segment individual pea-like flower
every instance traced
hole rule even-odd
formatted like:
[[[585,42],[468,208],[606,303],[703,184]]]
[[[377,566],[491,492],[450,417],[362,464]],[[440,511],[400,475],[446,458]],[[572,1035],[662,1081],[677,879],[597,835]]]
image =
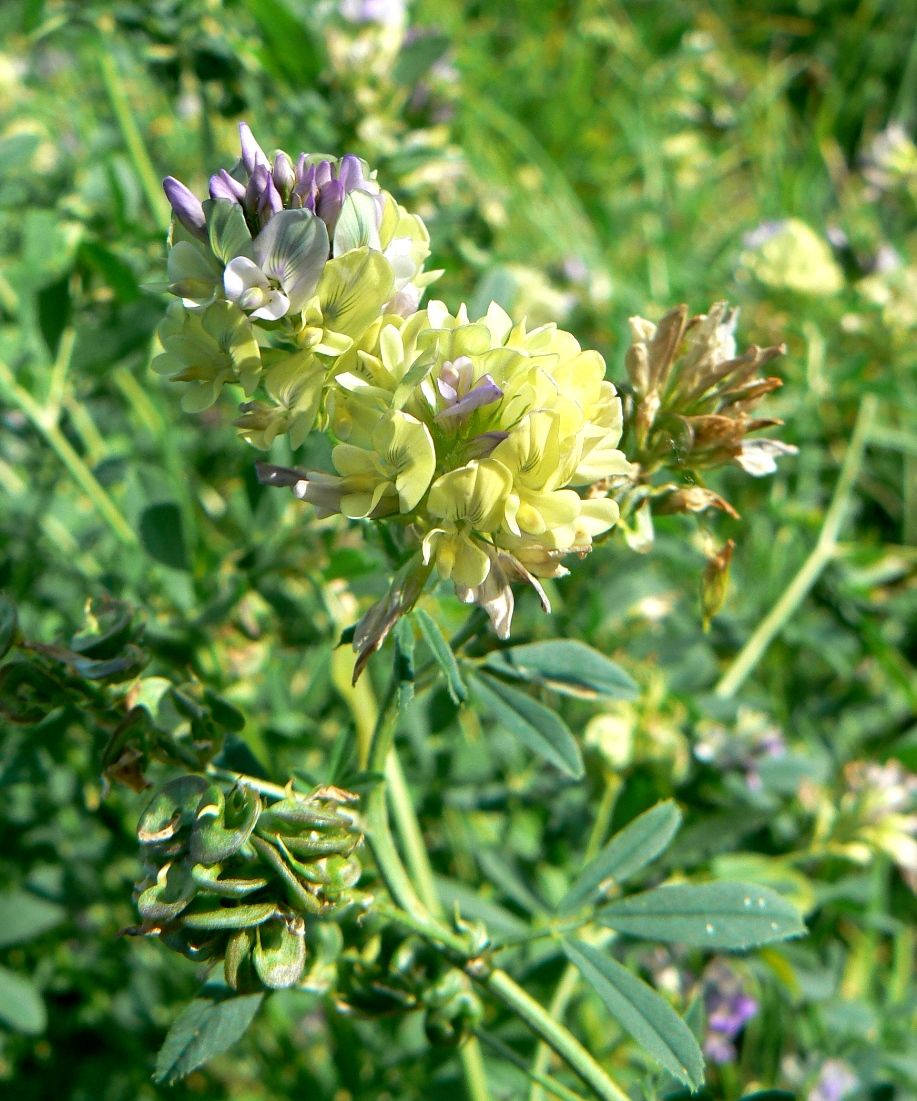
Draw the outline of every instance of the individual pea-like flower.
[[[261,372],[261,354],[249,321],[237,306],[227,301],[216,301],[200,311],[191,310],[176,302],[170,307],[159,333],[164,352],[153,360],[153,369],[176,380],[190,383],[192,388],[185,395],[182,406],[189,411],[199,411],[213,404],[223,384],[230,381],[240,384],[246,393],[253,393]]]
[[[408,573],[398,578],[377,612],[368,613],[355,637],[359,671],[401,614],[410,609],[430,572],[452,583],[460,600],[484,608],[500,638],[509,637],[514,606],[512,584],[521,581],[533,586],[545,610],[550,608],[540,578],[563,577],[565,555],[583,555],[618,519],[618,505],[592,484],[630,477],[632,468],[618,446],[622,430],[621,403],[597,353],[584,351],[571,335],[549,324],[530,330],[493,304],[484,317],[471,321],[464,307],[452,316],[441,302],[408,317],[385,314],[338,363],[325,406],[330,430],[340,442],[331,453],[335,472],[262,466],[258,474],[266,484],[286,485],[325,516],[337,511],[345,516],[397,521],[411,555]]]
[[[288,313],[299,313],[316,287],[327,257],[328,239],[324,223],[308,213],[289,210],[278,213],[252,241],[253,260],[243,254],[230,260],[222,274],[226,298],[247,312],[252,319],[278,320]]]
[[[740,274],[757,282],[770,290],[798,295],[828,297],[838,294],[844,286],[843,271],[833,256],[828,242],[806,223],[796,217],[763,223],[747,234],[743,242],[745,247],[740,260]]]

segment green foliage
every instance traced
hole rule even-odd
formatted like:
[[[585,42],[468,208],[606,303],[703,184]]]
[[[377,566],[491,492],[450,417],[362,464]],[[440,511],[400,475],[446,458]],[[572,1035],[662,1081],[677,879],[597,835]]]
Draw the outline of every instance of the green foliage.
[[[747,884],[730,882],[692,885],[680,884],[662,887],[607,904],[597,912],[596,919],[607,927],[642,938],[734,950],[765,944],[804,934],[805,928],[795,908],[772,890]]]
[[[737,946],[806,921],[808,935],[734,958],[730,975],[756,1006],[722,1065],[708,1056],[703,1098],[805,1098],[839,1067],[856,1080],[850,1094],[900,1101],[914,1094],[909,772],[914,772],[917,448],[907,413],[916,403],[914,322],[913,19],[907,5],[563,4],[416,0],[407,20],[421,35],[348,23],[329,6],[243,0],[212,4],[9,0],[0,14],[0,508],[0,1093],[36,1101],[63,1090],[75,1101],[274,1097],[456,1099],[471,1048],[447,1046],[481,1031],[490,1098],[548,1095],[527,1076],[584,1098],[595,1093],[562,1059],[542,1057],[513,1010],[419,937],[380,917],[308,920],[307,987],[235,996],[153,940],[117,936],[139,920],[130,893],[139,876],[136,825],[152,791],[188,772],[231,786],[239,772],[264,784],[337,785],[369,797],[382,780],[360,755],[385,692],[386,650],[398,651],[398,751],[448,928],[480,967],[501,967],[562,1021],[631,1097],[685,1097],[657,1067],[692,1066],[679,1014],[707,1045],[723,976],[705,924]],[[426,218],[443,276],[434,296],[484,310],[492,297],[533,325],[555,320],[605,356],[612,381],[624,383],[628,317],[659,319],[673,302],[739,304],[741,344],[788,344],[762,410],[801,451],[765,479],[727,468],[698,485],[736,508],[656,515],[653,554],[637,556],[612,537],[548,589],[551,619],[520,593],[511,645],[464,626],[454,597],[434,592],[375,657],[356,691],[341,633],[385,593],[393,548],[361,526],[314,520],[309,507],[259,487],[233,426],[240,389],[195,416],[182,413],[175,387],[150,370],[168,280],[161,175],[173,171],[204,196],[207,173],[231,158],[241,118],[274,145],[365,156],[395,195]],[[301,428],[316,414],[307,368],[264,358],[262,379],[283,423],[253,424],[274,462],[321,469],[329,458]],[[240,968],[285,984],[306,945],[272,923],[269,937],[222,929]],[[732,879],[768,901],[780,929],[748,928],[745,913],[642,912],[674,896],[714,907]],[[727,539],[735,542],[724,604],[703,633],[696,588]],[[763,250],[745,239],[765,222],[791,219]],[[384,900],[379,871],[369,856],[358,888]],[[595,926],[602,907],[630,929]],[[565,978],[571,949],[587,977]],[[391,816],[402,854],[418,853]]]
[[[620,1025],[644,1047],[673,1075],[693,1088],[703,1083],[703,1056],[695,1038],[688,1027],[660,995],[612,958],[582,942],[572,940],[564,944],[565,953]]]
[[[207,1061],[231,1048],[247,1029],[258,1010],[265,995],[258,993],[232,996],[198,997],[187,1006],[172,1025],[156,1060],[155,1080],[167,1084],[173,1084]]]

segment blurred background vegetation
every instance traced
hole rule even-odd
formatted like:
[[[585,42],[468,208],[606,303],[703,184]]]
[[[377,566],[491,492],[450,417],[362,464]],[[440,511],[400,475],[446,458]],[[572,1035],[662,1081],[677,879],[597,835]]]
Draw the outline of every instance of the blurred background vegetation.
[[[408,771],[445,893],[504,932],[561,892],[599,812],[620,826],[661,797],[677,797],[688,823],[661,873],[721,873],[778,887],[807,912],[811,937],[724,964],[698,952],[627,947],[623,958],[681,1004],[707,1001],[710,1097],[775,1086],[816,1101],[914,1097],[917,1059],[912,1049],[917,711],[917,372],[917,149],[917,19],[899,0],[657,2],[420,0],[416,3],[290,0],[4,0],[0,10],[0,467],[0,654],[13,636],[12,600],[22,635],[0,669],[0,1090],[20,1100],[131,1101],[165,1095],[149,1078],[165,1030],[200,982],[193,964],[117,934],[132,923],[140,788],[216,740],[229,761],[276,778],[332,779],[355,721],[373,702],[348,692],[349,656],[331,645],[384,584],[385,556],[354,527],[312,520],[284,496],[260,490],[226,402],[196,418],[181,413],[174,389],[149,371],[161,314],[167,208],[158,179],[171,172],[203,194],[209,173],[234,159],[240,118],[270,147],[359,154],[377,168],[385,186],[426,218],[443,278],[433,296],[483,309],[492,298],[537,322],[555,319],[606,356],[612,380],[622,379],[629,315],[656,317],[681,300],[698,313],[722,297],[740,305],[739,344],[788,344],[770,409],[800,452],[769,479],[726,474],[717,483],[743,518],[665,518],[649,555],[610,540],[552,592],[557,616],[549,626],[524,600],[518,637],[577,636],[615,657],[641,684],[640,702],[607,709],[575,702],[566,713],[588,748],[588,782],[571,787],[438,692],[417,706],[406,730]],[[414,1016],[378,1021],[334,1014],[317,993],[278,993],[237,1049],[167,1091],[172,1098],[445,1098],[461,1088],[453,1054],[429,1047]],[[596,1055],[632,1083],[635,1054],[589,995],[574,993],[568,1017]],[[735,538],[729,599],[705,634],[696,594],[706,554]],[[519,954],[528,989],[547,1002],[563,964],[545,947]],[[526,1080],[503,1060],[487,1057],[495,1097],[524,1097]],[[738,988],[749,998],[747,1020],[715,1037],[716,1008]],[[524,1053],[527,1041],[496,1016],[487,1026]],[[436,614],[457,628],[462,609],[448,598]],[[666,1096],[671,1085],[648,1076],[645,1096]],[[123,729],[129,706],[143,713],[137,731]]]

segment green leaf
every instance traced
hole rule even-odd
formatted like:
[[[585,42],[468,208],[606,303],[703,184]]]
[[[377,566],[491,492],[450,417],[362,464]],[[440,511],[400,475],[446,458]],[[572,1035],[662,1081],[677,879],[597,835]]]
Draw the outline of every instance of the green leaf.
[[[158,1083],[172,1084],[215,1056],[227,1050],[239,1040],[251,1023],[264,997],[262,993],[220,998],[195,998],[172,1024],[157,1058],[154,1080]]]
[[[146,551],[153,559],[173,569],[185,570],[189,568],[187,553],[183,534],[181,513],[177,505],[171,502],[161,502],[147,506],[141,514],[139,528],[140,539]]]
[[[32,981],[27,977],[0,967],[0,1022],[15,1031],[29,1035],[40,1035],[45,1029],[47,1022],[47,1014],[43,999]]]
[[[559,715],[528,695],[489,676],[478,674],[475,678],[475,694],[489,714],[530,749],[566,774],[574,778],[582,777],[584,770],[580,749],[569,729]]]
[[[594,895],[600,893],[600,888],[606,881],[623,882],[654,860],[667,848],[680,826],[681,814],[675,803],[670,800],[656,805],[640,815],[612,837],[597,856],[584,868],[558,906],[558,913],[565,914],[575,911]]]
[[[720,949],[743,949],[805,934],[805,926],[795,908],[774,890],[752,884],[729,882],[713,882],[702,884],[678,884],[662,887],[609,903],[597,912],[596,921],[617,931],[649,940],[660,940]]]
[[[609,1011],[622,1027],[675,1077],[693,1088],[699,1087],[703,1081],[703,1056],[695,1038],[686,1024],[663,998],[650,987],[609,956],[582,942],[572,940],[564,942],[564,950],[568,958],[598,995]]]
[[[215,256],[224,264],[241,255],[251,256],[252,239],[241,206],[227,199],[208,199],[203,203],[206,219],[208,236],[211,249]]]
[[[265,68],[275,76],[294,83],[296,87],[308,88],[328,67],[324,59],[323,41],[320,33],[312,33],[313,21],[293,12],[286,0],[243,0],[245,7],[257,22],[261,32],[257,42],[264,43],[259,50]]]
[[[62,922],[67,915],[63,907],[33,894],[27,890],[14,888],[0,892],[0,948],[32,940]]]
[[[448,642],[431,616],[422,609],[416,608],[413,613],[419,625],[424,638],[445,677],[448,691],[454,703],[459,706],[467,699],[468,691],[462,679],[454,654]]]
[[[590,646],[576,640],[551,640],[512,647],[489,654],[485,662],[486,666],[499,674],[543,686],[566,695],[592,700],[599,696],[618,699],[633,699],[638,692],[634,681],[620,667]]]
[[[4,595],[0,595],[0,659],[2,659],[10,649],[17,634],[18,622],[16,607],[12,600]]]

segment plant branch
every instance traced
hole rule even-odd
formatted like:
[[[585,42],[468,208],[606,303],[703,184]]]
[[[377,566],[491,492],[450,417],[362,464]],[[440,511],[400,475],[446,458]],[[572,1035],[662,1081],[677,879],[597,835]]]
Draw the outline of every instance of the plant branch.
[[[770,644],[793,616],[825,568],[837,556],[839,535],[846,519],[851,496],[860,472],[876,409],[876,399],[871,395],[865,395],[861,403],[860,409],[828,510],[814,548],[779,599],[758,626],[715,687],[714,694],[721,698],[730,698],[735,694],[763,656]]]

